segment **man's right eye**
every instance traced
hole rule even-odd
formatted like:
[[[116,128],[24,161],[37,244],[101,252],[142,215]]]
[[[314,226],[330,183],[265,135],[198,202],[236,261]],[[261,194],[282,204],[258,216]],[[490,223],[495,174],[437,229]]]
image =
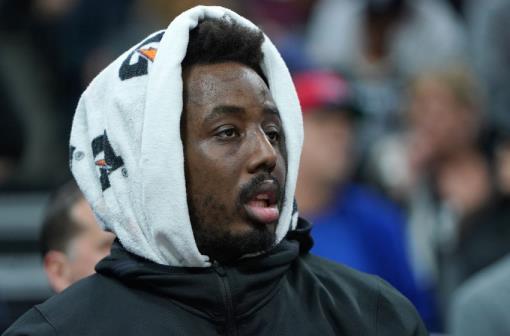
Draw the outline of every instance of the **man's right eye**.
[[[228,139],[237,136],[237,132],[235,128],[231,127],[227,127],[219,130],[215,135],[220,138],[223,139]]]

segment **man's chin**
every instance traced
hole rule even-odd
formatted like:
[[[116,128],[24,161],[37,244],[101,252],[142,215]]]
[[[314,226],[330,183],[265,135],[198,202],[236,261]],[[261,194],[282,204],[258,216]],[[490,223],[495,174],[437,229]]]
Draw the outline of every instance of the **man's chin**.
[[[195,234],[198,247],[202,254],[207,255],[213,260],[222,263],[230,263],[246,255],[262,253],[270,249],[274,246],[276,240],[275,231],[276,224],[270,224],[264,227],[255,227],[239,230],[226,232],[214,231],[204,232]]]
[[[246,218],[243,222],[236,226],[233,226],[230,231],[230,234],[234,236],[240,236],[263,233],[265,230],[271,233],[275,233],[278,220],[270,222],[261,222],[251,218]]]

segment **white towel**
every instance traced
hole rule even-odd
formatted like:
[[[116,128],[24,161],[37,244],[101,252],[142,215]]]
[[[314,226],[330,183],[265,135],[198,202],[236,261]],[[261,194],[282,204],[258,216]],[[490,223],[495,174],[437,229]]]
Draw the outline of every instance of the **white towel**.
[[[160,264],[175,266],[206,267],[210,265],[209,258],[200,253],[195,242],[189,218],[185,183],[183,149],[180,134],[180,119],[183,106],[181,64],[186,52],[190,32],[203,17],[218,18],[227,15],[243,25],[258,29],[254,24],[230,10],[220,7],[197,6],[181,14],[172,21],[166,30],[152,34],[141,43],[124,53],[97,76],[83,94],[79,102],[74,119],[71,134],[71,170],[101,224],[108,230],[114,232],[127,250]],[[301,112],[297,96],[287,67],[271,41],[266,36],[261,49],[264,55],[261,67],[267,78],[272,95],[279,110],[286,138],[288,162],[285,197],[284,204],[276,231],[277,242],[281,241],[289,230],[296,226],[297,216],[293,209],[293,202],[303,135]]]

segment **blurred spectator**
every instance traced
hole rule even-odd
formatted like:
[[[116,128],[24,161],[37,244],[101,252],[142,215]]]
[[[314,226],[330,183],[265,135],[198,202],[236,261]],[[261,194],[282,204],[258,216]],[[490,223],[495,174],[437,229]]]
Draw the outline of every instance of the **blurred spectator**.
[[[471,0],[469,20],[471,39],[472,39],[471,48],[476,69],[485,88],[485,93],[487,97],[487,114],[486,118],[492,127],[499,128],[503,127],[510,132],[510,114],[508,110],[510,105],[510,30],[506,28],[510,20],[510,2],[507,0],[489,0],[481,2],[475,0]]]
[[[377,141],[378,137],[397,126],[396,112],[399,108],[404,81],[422,71],[452,63],[465,58],[465,31],[451,9],[445,2],[435,0],[323,0],[318,3],[310,24],[307,39],[307,50],[313,61],[322,66],[339,70],[353,78],[355,89],[361,97],[360,102],[366,114],[361,135],[362,146],[367,147],[372,142]]]
[[[94,273],[94,268],[97,262],[110,253],[110,248],[115,236],[111,233],[103,231],[99,226],[90,207],[73,179],[57,190],[50,200],[41,233],[41,250],[43,257],[44,268],[51,286],[55,292],[59,293],[73,283]]]
[[[501,261],[476,275],[465,283],[455,294],[452,307],[450,311],[450,327],[452,336],[477,336],[481,335],[502,336],[510,335],[510,321],[508,317],[508,310],[510,306],[510,255]]]
[[[510,253],[510,204],[510,136],[506,135],[498,141],[495,150],[494,180],[495,192],[487,203],[477,211],[463,219],[460,223],[457,243],[448,254],[443,255],[443,271],[448,293],[454,290],[466,279]]]
[[[454,157],[459,153],[466,153],[475,146],[481,128],[480,103],[480,95],[475,80],[467,70],[459,67],[443,71],[425,72],[417,76],[410,86],[408,104],[404,116],[404,127],[400,132],[387,137],[374,146],[373,153],[375,160],[375,164],[368,167],[389,194],[396,199],[407,199],[422,176],[448,158]]]
[[[296,195],[300,212],[314,223],[312,235],[316,243],[311,251],[316,254],[350,266],[359,270],[378,275],[385,279],[398,289],[414,303],[429,326],[433,325],[434,313],[417,287],[409,263],[404,236],[405,223],[399,209],[393,204],[361,185],[353,182],[351,178],[351,171],[356,161],[353,154],[353,146],[355,138],[355,120],[360,114],[346,81],[332,72],[310,71],[296,74],[294,80],[303,111],[305,136]]]
[[[449,7],[441,1],[433,0],[364,0],[360,1],[342,0],[322,0],[318,5],[311,22],[309,34],[308,49],[312,56],[322,65],[343,70],[357,77],[377,77],[395,74],[408,77],[424,70],[440,66],[463,57],[465,49],[465,34],[462,26]]]
[[[481,129],[481,106],[479,90],[474,79],[467,70],[460,68],[452,69],[434,72],[427,72],[417,77],[411,86],[407,116],[408,128],[399,133],[385,138],[373,147],[367,169],[372,171],[369,175],[389,194],[407,207],[409,223],[409,239],[412,256],[412,262],[421,285],[436,290],[441,286],[441,266],[437,257],[454,249],[458,237],[460,222],[480,209],[492,195],[489,166],[484,155],[479,148],[477,142]],[[443,300],[449,294],[443,291]]]

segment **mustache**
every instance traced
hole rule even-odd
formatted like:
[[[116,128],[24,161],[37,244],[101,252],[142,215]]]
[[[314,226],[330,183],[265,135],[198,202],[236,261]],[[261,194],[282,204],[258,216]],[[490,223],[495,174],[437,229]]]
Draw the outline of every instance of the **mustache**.
[[[247,183],[242,186],[240,191],[238,200],[238,204],[241,205],[246,203],[253,198],[258,191],[261,185],[268,181],[272,181],[276,185],[275,196],[278,203],[281,206],[282,203],[283,193],[280,182],[273,176],[269,174],[259,174]]]

